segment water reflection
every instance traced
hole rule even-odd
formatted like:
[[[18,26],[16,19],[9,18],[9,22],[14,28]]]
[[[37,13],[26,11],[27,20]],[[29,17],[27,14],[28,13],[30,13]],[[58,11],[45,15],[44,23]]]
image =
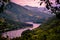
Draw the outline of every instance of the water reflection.
[[[33,24],[33,27],[29,27],[22,29],[11,31],[3,33],[3,35],[1,36],[6,37],[8,34],[9,38],[12,38],[21,37],[21,33],[26,30],[30,29],[31,30],[36,28],[40,26],[42,24],[38,24],[31,22],[27,22],[25,23],[32,24]]]

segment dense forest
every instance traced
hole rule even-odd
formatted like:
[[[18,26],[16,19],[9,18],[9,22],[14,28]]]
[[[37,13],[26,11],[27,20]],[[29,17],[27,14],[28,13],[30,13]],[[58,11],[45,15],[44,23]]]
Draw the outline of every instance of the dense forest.
[[[51,10],[53,10],[52,13],[53,11],[56,15],[56,17],[54,17],[50,20],[45,23],[43,23],[40,27],[33,30],[28,30],[24,31],[21,35],[23,36],[17,38],[9,39],[12,40],[60,40],[60,9],[57,9],[57,6],[56,8]],[[13,22],[13,24],[15,25],[10,24],[12,23],[8,23],[7,22],[4,18],[0,18],[0,29],[5,29],[3,28],[11,27],[12,25],[12,27],[16,25],[18,26],[18,24],[16,21],[17,24],[14,24],[16,22]],[[2,5],[0,8],[0,13],[4,12],[3,11],[5,6],[6,5]],[[1,37],[1,34],[0,36],[0,40],[9,40],[8,35],[7,38],[5,38]],[[49,9],[48,5],[49,6],[51,7],[51,6],[47,4],[47,9],[48,7]],[[54,12],[57,11],[59,12]],[[47,2],[49,2],[48,0]],[[3,6],[4,6],[3,8],[2,6]],[[5,2],[5,1],[4,0],[4,2]],[[59,6],[59,8],[60,8],[60,7]],[[4,30],[3,31],[4,33]]]
[[[27,30],[23,32],[21,37],[12,39],[13,40],[60,40],[60,19],[54,18],[53,19],[46,23],[43,23],[40,27],[35,29],[31,31],[32,30]]]
[[[21,37],[10,39],[13,40],[60,40],[60,19],[54,18],[48,22],[44,23],[38,28],[35,29],[31,31],[32,30],[28,30],[24,31],[21,35],[23,35]],[[2,38],[0,37],[1,40],[4,40],[8,38]]]
[[[28,30],[24,31],[21,35],[23,36],[11,39],[12,40],[60,40],[60,19],[58,19],[55,17],[52,19],[48,21],[50,22],[43,23],[40,27],[33,30]],[[0,39],[4,40],[8,38],[9,37],[5,38],[0,38]]]

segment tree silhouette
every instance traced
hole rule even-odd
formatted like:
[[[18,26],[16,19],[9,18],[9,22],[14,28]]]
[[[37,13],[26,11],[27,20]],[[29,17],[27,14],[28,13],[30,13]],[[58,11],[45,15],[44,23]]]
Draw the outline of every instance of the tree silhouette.
[[[55,5],[53,8],[52,4],[54,3],[50,2],[50,0],[41,0],[39,1],[44,1],[46,3],[46,7],[49,11],[49,8],[52,12],[52,13],[56,14],[56,17],[59,18],[60,18],[60,6],[57,6],[59,4],[60,4],[60,0],[55,0],[55,2],[56,4],[55,3],[56,7]],[[42,2],[39,4],[42,5]]]
[[[6,6],[10,1],[11,0],[0,0],[0,13],[3,12]]]

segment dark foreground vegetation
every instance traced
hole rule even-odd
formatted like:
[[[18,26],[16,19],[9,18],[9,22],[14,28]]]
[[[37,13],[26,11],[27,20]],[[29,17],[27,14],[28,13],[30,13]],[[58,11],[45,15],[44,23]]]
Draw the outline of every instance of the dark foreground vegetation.
[[[31,31],[30,30],[25,31],[22,33],[22,36],[18,38],[13,38],[13,39],[10,39],[7,35],[7,38],[5,38],[0,35],[0,40],[60,40],[60,7],[53,7],[51,6],[52,3],[49,2],[49,0],[42,0],[42,1],[45,1],[46,4],[47,4],[46,7],[47,9],[50,9],[51,8],[52,13],[56,14],[56,16],[57,18],[54,18],[51,21],[48,21],[47,23],[44,23],[38,28]],[[0,13],[2,13],[4,11],[5,6],[3,2],[3,5],[1,5],[1,7],[0,7]],[[1,24],[0,24],[1,25],[0,28],[2,28],[3,27],[3,29],[5,28],[4,20],[2,19],[3,20],[2,23],[0,22]],[[57,2],[57,4],[60,4],[59,0],[56,1]],[[41,3],[40,5],[43,4]],[[1,19],[0,19],[1,22]],[[5,1],[4,2],[5,2]],[[7,24],[6,24],[7,25]],[[8,24],[9,25],[9,24]],[[10,25],[11,26],[11,25]],[[3,26],[4,26],[4,27]],[[7,27],[7,26],[6,26]]]
[[[60,40],[60,19],[54,18],[53,19],[46,23],[43,23],[40,27],[33,30],[32,31],[28,30],[24,31],[21,35],[23,36],[17,38],[9,39],[12,40]],[[0,35],[0,39],[3,39],[3,40],[8,39],[8,37],[4,39],[5,38],[1,38],[1,37]]]
[[[29,30],[23,32],[21,38],[16,38],[12,40],[60,40],[60,19],[57,19],[55,18],[53,19],[49,22],[43,24],[38,28],[31,31]]]
[[[23,22],[18,22],[11,20],[7,20],[9,19],[3,18],[1,16],[0,21],[0,33],[3,33],[8,31],[17,30],[23,28],[30,27],[34,26],[32,24],[22,23]]]

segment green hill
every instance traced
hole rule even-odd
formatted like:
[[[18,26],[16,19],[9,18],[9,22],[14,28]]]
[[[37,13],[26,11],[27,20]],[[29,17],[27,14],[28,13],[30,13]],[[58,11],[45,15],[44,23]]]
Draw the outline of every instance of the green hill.
[[[14,21],[9,19],[3,18],[1,16],[0,21],[0,33],[3,33],[7,31],[17,30],[22,28],[31,27],[34,25],[30,24],[19,22]]]
[[[60,40],[60,19],[54,18],[53,19],[46,23],[43,23],[40,27],[33,30],[32,31],[28,30],[27,30],[23,32],[21,37],[13,39],[11,40]]]

